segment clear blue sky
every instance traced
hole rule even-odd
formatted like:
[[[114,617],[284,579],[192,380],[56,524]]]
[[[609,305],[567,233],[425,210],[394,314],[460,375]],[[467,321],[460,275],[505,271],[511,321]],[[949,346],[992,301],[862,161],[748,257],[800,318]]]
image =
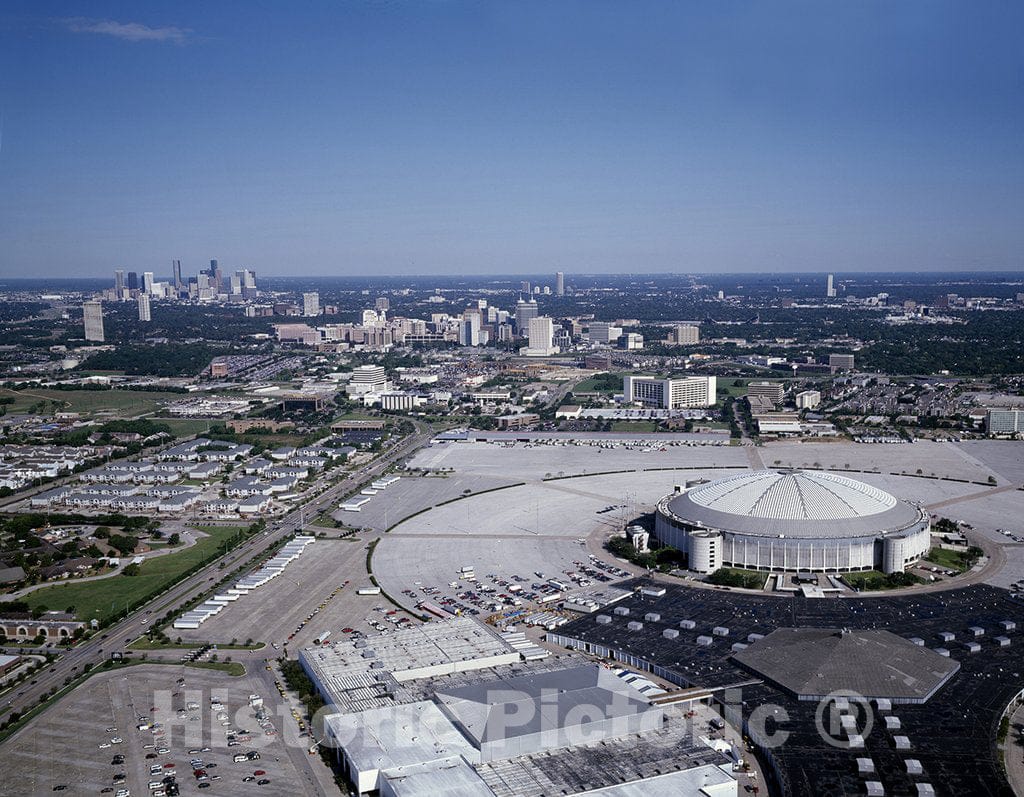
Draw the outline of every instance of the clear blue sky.
[[[0,8],[0,277],[104,275],[119,267],[168,273],[170,258],[181,258],[188,273],[215,256],[227,267],[248,265],[267,275],[682,271],[819,271],[1024,268],[1024,4],[1014,1],[801,2],[463,2],[458,1],[81,3],[7,0]]]

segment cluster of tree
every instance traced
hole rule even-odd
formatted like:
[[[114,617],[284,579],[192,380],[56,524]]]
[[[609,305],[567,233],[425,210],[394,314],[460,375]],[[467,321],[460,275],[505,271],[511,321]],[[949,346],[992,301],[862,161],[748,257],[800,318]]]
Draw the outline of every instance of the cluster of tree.
[[[898,572],[881,575],[881,574],[862,577],[852,575],[847,577],[848,582],[860,589],[866,591],[901,588],[923,583],[923,579],[910,572]]]
[[[709,575],[706,581],[715,585],[751,589],[760,589],[764,583],[765,577],[760,574],[725,568],[720,568]]]
[[[298,661],[293,659],[280,659],[280,666],[282,675],[288,688],[298,693],[301,702],[305,705],[309,717],[314,717],[325,704],[317,689]]]
[[[685,554],[677,549],[670,547],[655,547],[646,552],[638,552],[629,540],[623,537],[611,537],[606,544],[606,549],[616,556],[648,569],[656,569],[666,572],[675,568],[685,567],[686,561]]]
[[[740,438],[742,434],[735,416],[735,401],[732,396],[728,396],[723,403],[721,414],[722,421],[729,425],[730,435],[733,438]]]
[[[621,392],[623,388],[623,378],[621,374],[609,373],[604,373],[593,376],[590,381],[592,383],[583,392],[591,391],[596,392]]]
[[[78,370],[101,370],[122,371],[127,374],[165,377],[198,375],[214,356],[225,352],[221,349],[215,349],[205,342],[187,344],[137,345],[122,345],[110,351],[103,351],[91,356],[78,366]]]

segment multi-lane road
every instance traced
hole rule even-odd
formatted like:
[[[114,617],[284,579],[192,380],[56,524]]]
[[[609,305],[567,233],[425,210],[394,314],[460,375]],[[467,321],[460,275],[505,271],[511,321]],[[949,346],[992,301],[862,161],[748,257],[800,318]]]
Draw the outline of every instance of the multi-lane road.
[[[416,433],[397,443],[393,448],[349,474],[343,479],[274,523],[267,532],[251,538],[169,589],[119,622],[62,653],[57,660],[35,676],[34,683],[19,685],[15,694],[5,695],[1,700],[13,711],[23,712],[38,703],[43,694],[63,687],[65,680],[79,675],[86,664],[98,665],[114,651],[123,651],[130,642],[139,636],[153,619],[177,608],[204,591],[226,571],[230,570],[300,529],[303,518],[312,519],[320,511],[332,505],[338,498],[377,476],[397,461],[407,456],[426,443],[432,436],[427,427],[417,425]]]

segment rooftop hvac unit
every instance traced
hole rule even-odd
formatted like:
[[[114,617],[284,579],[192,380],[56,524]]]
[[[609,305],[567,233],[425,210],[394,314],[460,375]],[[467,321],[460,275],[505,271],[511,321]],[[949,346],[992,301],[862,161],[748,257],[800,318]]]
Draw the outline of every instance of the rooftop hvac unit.
[[[611,623],[612,618],[608,615],[604,614],[600,614],[595,617],[597,623],[604,625]]]
[[[692,620],[682,620],[679,624],[680,628],[688,630],[693,630],[696,626],[696,622]]]
[[[671,639],[676,639],[679,635],[679,631],[675,629],[668,628],[663,630],[662,635],[664,638]]]
[[[628,607],[619,606],[614,608],[613,612],[617,615],[622,616],[628,616],[630,611]]]
[[[636,621],[630,621],[627,625],[627,629],[631,631],[638,631],[643,629],[643,623]]]
[[[655,622],[660,621],[661,617],[659,613],[652,612],[645,614],[645,620],[649,622]]]

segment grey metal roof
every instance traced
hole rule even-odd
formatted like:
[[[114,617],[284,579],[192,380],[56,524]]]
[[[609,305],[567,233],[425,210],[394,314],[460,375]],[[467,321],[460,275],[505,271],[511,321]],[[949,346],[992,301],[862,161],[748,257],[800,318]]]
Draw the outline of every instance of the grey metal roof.
[[[913,525],[922,517],[916,508],[882,490],[842,475],[813,471],[764,470],[733,475],[695,487],[668,502],[668,509],[681,520],[710,528],[756,535],[779,537],[828,538],[875,535],[882,531],[897,531]]]
[[[748,648],[733,655],[734,660],[790,692],[803,697],[825,696],[838,690],[848,690],[867,698],[888,698],[894,701],[926,700],[961,667],[956,661],[938,655],[888,631],[874,630],[847,630],[820,628],[782,628],[774,631]]]
[[[477,747],[484,743],[506,738],[518,737],[615,717],[639,714],[653,709],[638,691],[607,669],[594,665],[589,665],[520,676],[495,682],[485,682],[437,692],[436,699],[454,717]]]

